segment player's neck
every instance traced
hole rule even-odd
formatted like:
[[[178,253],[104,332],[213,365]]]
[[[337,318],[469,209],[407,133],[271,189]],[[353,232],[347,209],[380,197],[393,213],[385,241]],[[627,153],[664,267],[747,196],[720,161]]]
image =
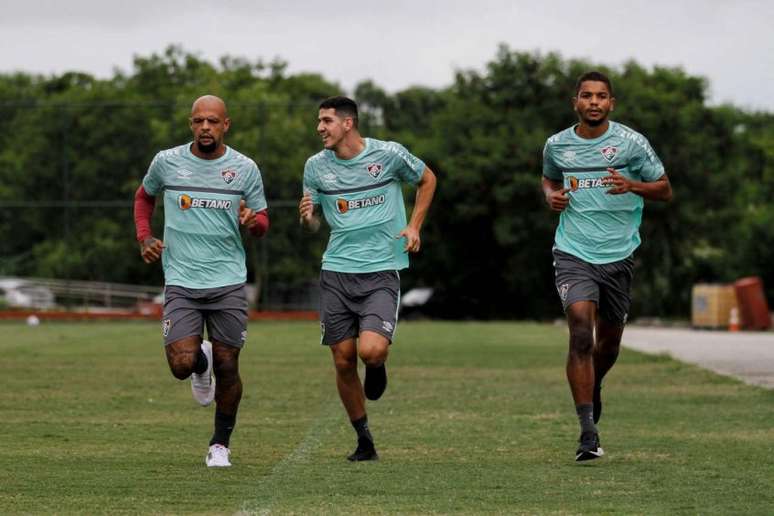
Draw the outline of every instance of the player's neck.
[[[348,160],[353,158],[362,152],[365,147],[365,140],[357,133],[351,133],[339,143],[334,150],[336,157],[343,160]]]
[[[604,123],[594,126],[588,125],[582,121],[577,125],[575,130],[576,134],[582,138],[587,139],[593,139],[597,138],[601,136],[608,130],[609,126],[609,120],[605,120]]]
[[[190,149],[191,153],[198,158],[205,160],[212,160],[217,159],[221,157],[225,154],[226,150],[226,145],[222,143],[213,151],[208,153],[202,152],[198,146],[195,142],[191,144]]]

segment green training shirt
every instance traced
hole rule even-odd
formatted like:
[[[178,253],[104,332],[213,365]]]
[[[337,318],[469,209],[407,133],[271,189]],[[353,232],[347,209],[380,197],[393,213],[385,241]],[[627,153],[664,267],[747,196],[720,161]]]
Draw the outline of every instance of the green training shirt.
[[[229,147],[222,157],[212,160],[197,158],[191,151],[190,143],[157,153],[142,182],[145,190],[151,197],[163,193],[164,211],[164,248],[162,261],[166,285],[175,285],[190,288],[213,288],[246,282],[245,254],[240,233],[238,216],[240,200],[244,199],[248,208],[258,211],[267,208],[260,171],[254,161]]]
[[[665,174],[664,167],[645,137],[624,125],[611,121],[607,131],[598,138],[586,139],[575,134],[576,125],[550,137],[544,146],[543,175],[549,179],[563,182],[565,188],[570,188],[568,206],[561,214],[555,236],[555,248],[578,257],[590,263],[602,264],[622,260],[631,255],[641,242],[639,231],[644,204],[643,197],[630,192],[618,195],[606,194],[610,186],[602,184],[602,179],[609,176],[608,167],[613,168],[629,179],[644,182],[656,181]]]
[[[320,204],[324,216],[331,229],[329,241],[322,260],[322,269],[331,271],[357,273],[405,269],[409,264],[408,254],[404,252],[405,239],[395,238],[407,223],[401,183],[416,184],[421,178],[426,165],[397,143],[364,138],[365,147],[358,155],[348,160],[338,159],[333,151],[326,149],[308,159],[305,166],[303,184],[304,192],[310,194],[314,204]]]

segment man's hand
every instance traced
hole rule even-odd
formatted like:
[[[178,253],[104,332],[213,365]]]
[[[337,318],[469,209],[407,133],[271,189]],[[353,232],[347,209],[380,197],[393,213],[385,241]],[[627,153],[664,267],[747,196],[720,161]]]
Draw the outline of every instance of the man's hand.
[[[631,192],[631,181],[614,169],[609,167],[607,170],[611,175],[603,179],[603,183],[610,186],[607,192],[609,194],[617,195]]]
[[[141,256],[145,263],[152,263],[160,259],[164,246],[163,241],[159,240],[154,237],[147,237],[141,244]]]
[[[410,226],[407,226],[398,234],[397,239],[404,237],[406,238],[406,244],[404,247],[404,252],[411,252],[415,253],[419,251],[421,246],[421,241],[419,231],[414,228]]]
[[[320,226],[320,218],[314,214],[314,205],[310,193],[304,193],[299,203],[299,221],[302,226],[312,232],[318,231]]]
[[[311,194],[305,193],[302,197],[299,204],[299,210],[300,220],[302,224],[309,225],[312,219],[314,212],[314,205],[311,198]]]
[[[569,188],[564,188],[552,191],[551,193],[546,196],[546,201],[549,206],[551,210],[558,212],[563,211],[568,205],[570,200],[567,194],[571,189]]]
[[[254,210],[246,207],[245,200],[240,200],[239,217],[240,224],[245,226],[249,229],[256,225],[256,221],[255,214]]]

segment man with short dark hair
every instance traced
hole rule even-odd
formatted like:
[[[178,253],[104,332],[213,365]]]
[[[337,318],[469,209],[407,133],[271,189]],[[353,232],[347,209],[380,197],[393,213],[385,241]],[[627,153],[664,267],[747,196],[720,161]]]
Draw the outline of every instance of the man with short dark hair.
[[[336,383],[341,400],[358,437],[357,449],[347,458],[352,462],[378,459],[366,414],[365,399],[378,400],[387,386],[385,362],[396,329],[399,300],[399,270],[409,267],[408,253],[420,251],[420,230],[432,200],[436,183],[435,175],[426,165],[399,144],[361,137],[358,128],[357,104],[347,97],[330,97],[320,104],[317,129],[325,149],[306,160],[303,184],[304,193],[299,205],[300,223],[311,231],[319,230],[320,221],[314,206],[319,206],[331,230],[328,246],[322,258],[320,312],[323,344],[330,346],[336,371]],[[417,191],[413,212],[407,225],[402,192],[402,183],[417,184]],[[357,370],[358,355],[366,367],[365,381],[362,385]]]
[[[670,201],[672,189],[662,164],[645,137],[622,124],[608,120],[609,113],[616,107],[610,79],[596,71],[583,74],[577,82],[572,104],[580,122],[550,137],[545,144],[542,185],[547,203],[552,210],[561,212],[553,249],[556,287],[566,313],[570,334],[566,371],[581,429],[576,461],[595,459],[603,455],[596,425],[602,412],[601,391],[602,380],[617,359],[624,327],[628,316],[633,268],[633,253],[640,243],[639,229],[645,200]]]
[[[193,397],[203,406],[216,402],[214,431],[205,460],[207,467],[231,467],[229,443],[242,393],[242,384],[238,369],[238,357],[246,339],[247,315],[245,254],[240,233],[240,224],[246,226],[253,235],[260,237],[268,230],[269,222],[261,175],[254,161],[224,144],[224,137],[230,126],[225,104],[219,97],[208,95],[196,100],[192,106],[190,125],[194,138],[193,142],[160,152],[154,158],[135,196],[135,215],[136,233],[144,262],[151,263],[161,258],[165,275],[164,311],[162,327],[167,361],[174,376],[181,380],[191,377]],[[164,241],[152,237],[150,222],[157,195],[163,195],[165,218]],[[209,340],[202,340],[206,323]]]

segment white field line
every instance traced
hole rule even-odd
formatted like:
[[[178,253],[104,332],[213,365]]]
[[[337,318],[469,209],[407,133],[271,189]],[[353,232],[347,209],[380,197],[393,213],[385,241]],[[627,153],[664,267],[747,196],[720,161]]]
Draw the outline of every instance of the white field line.
[[[273,505],[282,491],[280,483],[286,478],[289,471],[298,465],[308,463],[312,454],[320,445],[323,440],[330,434],[342,417],[346,417],[337,399],[330,400],[323,405],[322,409],[297,447],[290,453],[274,465],[269,474],[261,479],[257,486],[260,491],[270,494],[264,499],[247,500],[242,503],[242,507],[234,516],[266,516],[270,514]]]

